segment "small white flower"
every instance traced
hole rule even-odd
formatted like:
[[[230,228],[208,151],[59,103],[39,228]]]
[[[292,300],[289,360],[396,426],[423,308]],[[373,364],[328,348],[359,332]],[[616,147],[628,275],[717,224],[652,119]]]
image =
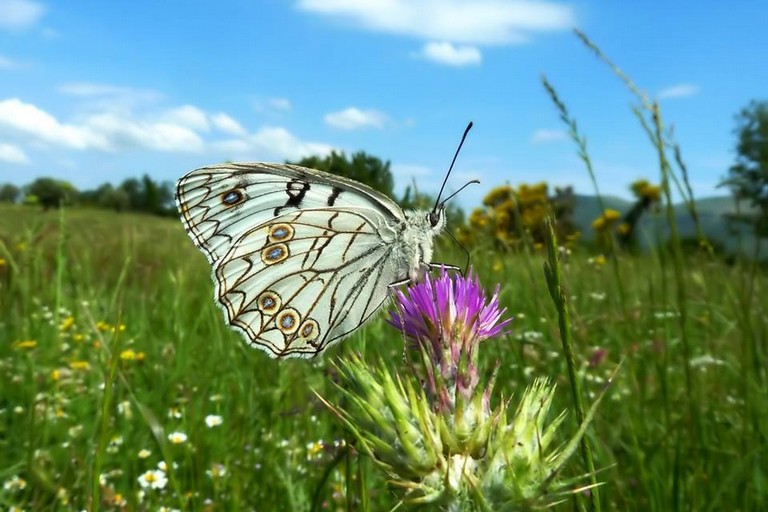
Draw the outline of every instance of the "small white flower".
[[[163,460],[158,462],[157,467],[162,471],[167,473],[168,471],[168,467],[167,463]],[[172,465],[173,469],[177,469],[179,465],[175,462],[173,462]]]
[[[176,431],[178,432],[173,432],[168,435],[168,438],[171,443],[176,444],[182,444],[186,442],[187,440],[187,436],[185,433]]]
[[[131,401],[126,400],[117,404],[117,410],[119,414],[127,419],[132,419]]]
[[[205,422],[208,427],[210,428],[218,426],[222,424],[223,420],[221,416],[217,415],[207,415],[205,418]]]
[[[692,358],[689,362],[691,367],[721,366],[727,364],[726,362],[720,359],[715,358],[709,354],[705,354],[700,356]]]
[[[171,407],[168,412],[168,416],[169,418],[178,419],[182,418],[182,412],[180,408],[178,407]]]
[[[166,474],[160,470],[149,470],[139,476],[138,481],[142,489],[162,489],[166,486],[167,482]]]
[[[210,469],[205,472],[210,478],[215,479],[220,478],[226,476],[227,472],[226,467],[221,464],[213,464]]]
[[[151,455],[151,451],[147,449],[141,449],[138,453],[138,457],[142,459],[146,459],[147,458]]]
[[[13,491],[18,490],[22,490],[27,487],[27,482],[23,479],[16,475],[15,475],[10,478],[4,482],[3,487],[4,490],[8,490]]]
[[[523,331],[522,335],[517,336],[528,342],[533,342],[543,339],[543,334],[538,331],[529,330],[524,332]]]

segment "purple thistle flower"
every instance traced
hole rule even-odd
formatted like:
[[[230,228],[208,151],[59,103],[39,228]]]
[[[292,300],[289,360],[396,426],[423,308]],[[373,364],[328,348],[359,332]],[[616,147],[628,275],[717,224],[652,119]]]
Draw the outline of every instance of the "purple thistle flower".
[[[477,350],[480,342],[503,333],[511,318],[501,320],[507,309],[500,309],[498,301],[499,285],[489,300],[471,269],[467,277],[456,274],[451,275],[443,268],[439,277],[433,278],[427,275],[425,280],[403,291],[398,291],[396,297],[396,311],[390,311],[389,323],[402,332],[413,348],[419,351],[423,365],[425,390],[437,409],[461,414],[474,395],[480,397],[481,409],[486,413],[490,413],[490,386],[486,389],[487,393],[475,394],[479,379],[477,361]]]
[[[405,292],[398,290],[396,297],[396,311],[390,311],[391,318],[387,322],[403,333],[409,341],[420,344],[427,340],[440,343],[447,339],[465,345],[474,345],[504,332],[504,328],[511,322],[511,318],[500,321],[507,308],[500,309],[498,301],[499,285],[495,290],[491,299],[487,300],[485,293],[471,269],[466,277],[456,274],[451,275],[443,268],[439,277],[433,280],[428,273],[424,281],[408,288]]]

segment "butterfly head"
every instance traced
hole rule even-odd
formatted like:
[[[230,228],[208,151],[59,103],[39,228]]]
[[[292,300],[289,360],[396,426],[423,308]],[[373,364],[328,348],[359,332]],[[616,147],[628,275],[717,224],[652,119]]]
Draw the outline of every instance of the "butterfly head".
[[[427,221],[432,229],[437,232],[441,231],[444,227],[446,223],[445,216],[445,207],[442,203],[439,207],[431,211],[427,215]]]

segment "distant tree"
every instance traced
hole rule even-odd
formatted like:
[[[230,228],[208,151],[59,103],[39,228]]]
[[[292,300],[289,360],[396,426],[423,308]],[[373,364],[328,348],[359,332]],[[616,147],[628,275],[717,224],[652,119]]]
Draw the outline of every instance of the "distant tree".
[[[8,183],[4,184],[0,188],[0,202],[16,203],[21,195],[21,189],[13,184]]]
[[[57,208],[63,205],[70,205],[78,195],[78,193],[74,186],[68,182],[47,177],[35,179],[36,180],[26,187],[26,195],[30,196],[29,200],[25,199],[25,202],[41,205],[44,209]],[[35,198],[34,202],[30,198]]]
[[[394,190],[394,180],[390,168],[390,161],[383,162],[380,158],[369,155],[362,151],[354,153],[348,159],[344,152],[333,151],[330,155],[323,157],[314,156],[304,158],[296,162],[288,162],[293,164],[329,172],[362,182],[392,198]]]
[[[722,184],[729,186],[738,200],[748,200],[757,210],[756,214],[742,214],[737,220],[751,224],[757,236],[768,236],[768,101],[753,101],[736,116],[736,127],[734,131],[737,135],[736,154],[736,163],[730,167],[728,176]]]
[[[130,199],[127,193],[123,190],[119,188],[115,188],[112,184],[106,183],[96,189],[96,205],[102,208],[111,209],[119,212],[129,210],[130,204]]]
[[[143,205],[142,188],[140,181],[135,178],[130,178],[123,181],[118,188],[128,199],[128,209],[136,211],[141,210]]]

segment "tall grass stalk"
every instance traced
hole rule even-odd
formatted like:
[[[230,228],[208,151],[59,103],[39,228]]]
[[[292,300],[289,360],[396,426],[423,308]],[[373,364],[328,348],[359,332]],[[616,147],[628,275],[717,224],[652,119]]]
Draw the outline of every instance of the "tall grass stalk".
[[[606,207],[602,197],[587,146],[586,138],[579,132],[576,120],[570,114],[565,104],[560,98],[556,90],[544,75],[541,79],[543,85],[549,96],[559,113],[560,118],[568,128],[568,134],[577,146],[579,159],[583,162],[592,184],[602,213],[606,211]],[[625,319],[629,320],[628,308],[625,289],[623,283],[622,274],[619,261],[616,254],[616,245],[614,237],[610,235],[609,240],[611,247],[612,257],[610,259],[621,306]]]
[[[585,424],[585,411],[580,380],[577,375],[577,368],[573,342],[571,320],[567,296],[562,279],[562,271],[558,255],[558,245],[554,230],[552,219],[548,218],[546,222],[546,231],[547,235],[546,244],[546,260],[544,264],[544,271],[550,295],[557,311],[559,331],[568,374],[573,406],[577,423],[580,428]],[[581,437],[580,443],[582,456],[593,489],[589,495],[590,510],[597,512],[601,510],[599,491],[597,488],[598,482],[590,443],[587,435]]]

